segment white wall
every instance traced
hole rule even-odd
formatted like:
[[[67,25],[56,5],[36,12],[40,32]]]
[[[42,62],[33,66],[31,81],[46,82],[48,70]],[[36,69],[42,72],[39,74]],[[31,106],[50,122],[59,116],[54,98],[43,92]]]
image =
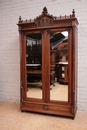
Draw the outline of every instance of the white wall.
[[[75,9],[76,13],[76,17],[77,17],[79,22],[78,29],[78,76],[78,109],[85,110],[87,110],[87,0],[65,0],[67,1],[61,0],[0,0],[0,100],[2,101],[6,101],[19,102],[20,98],[20,67],[19,62],[20,64],[19,47],[19,34],[17,24],[19,16],[21,15],[23,19],[28,19],[32,18],[32,19],[41,14],[42,12],[43,7],[45,6],[48,8],[48,12],[49,14],[53,14],[54,16],[67,15],[71,14],[73,9]]]

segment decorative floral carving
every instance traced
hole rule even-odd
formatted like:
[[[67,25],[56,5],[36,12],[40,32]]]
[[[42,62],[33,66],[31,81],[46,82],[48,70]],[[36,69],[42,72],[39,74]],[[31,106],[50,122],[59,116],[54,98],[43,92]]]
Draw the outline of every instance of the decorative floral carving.
[[[37,22],[37,26],[39,27],[44,26],[51,26],[53,24],[53,20],[45,17],[43,18]]]
[[[49,108],[49,106],[45,105],[43,105],[43,109],[46,110],[50,109]]]

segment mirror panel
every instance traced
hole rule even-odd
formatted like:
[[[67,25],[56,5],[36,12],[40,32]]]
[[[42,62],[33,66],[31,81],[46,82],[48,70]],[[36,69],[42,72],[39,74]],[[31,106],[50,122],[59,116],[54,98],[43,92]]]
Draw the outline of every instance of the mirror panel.
[[[27,93],[27,97],[32,98],[37,98],[42,99],[42,41],[41,34],[39,33],[34,33],[26,35],[26,79]]]
[[[50,92],[50,100],[66,101],[68,101],[68,32],[66,31],[62,32],[51,32],[50,35],[50,89],[51,87]]]

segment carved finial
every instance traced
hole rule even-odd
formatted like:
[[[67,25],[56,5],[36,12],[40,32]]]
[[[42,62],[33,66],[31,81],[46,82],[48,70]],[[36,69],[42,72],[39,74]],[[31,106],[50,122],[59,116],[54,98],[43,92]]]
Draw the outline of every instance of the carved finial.
[[[20,15],[19,18],[19,22],[22,22],[22,19]]]
[[[70,13],[70,17],[71,19],[71,15]]]
[[[72,15],[74,18],[75,16],[75,10],[73,8]]]
[[[44,6],[43,11],[42,13],[47,14],[48,12],[46,6],[45,8]]]

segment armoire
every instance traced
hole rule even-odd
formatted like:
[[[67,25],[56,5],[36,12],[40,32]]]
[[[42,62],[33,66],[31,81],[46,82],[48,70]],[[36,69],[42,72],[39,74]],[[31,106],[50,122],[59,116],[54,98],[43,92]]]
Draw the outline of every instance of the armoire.
[[[60,15],[59,17],[55,16],[49,14],[47,9],[48,8],[44,7],[41,14],[34,19],[24,20],[23,21],[20,15],[19,19],[18,24],[20,47],[20,107],[21,111],[25,111],[41,113],[47,114],[56,115],[74,118],[76,113],[77,107],[77,64],[78,66],[77,57],[78,35],[78,21],[76,17],[75,16],[75,12],[73,8],[72,14],[63,16]]]

